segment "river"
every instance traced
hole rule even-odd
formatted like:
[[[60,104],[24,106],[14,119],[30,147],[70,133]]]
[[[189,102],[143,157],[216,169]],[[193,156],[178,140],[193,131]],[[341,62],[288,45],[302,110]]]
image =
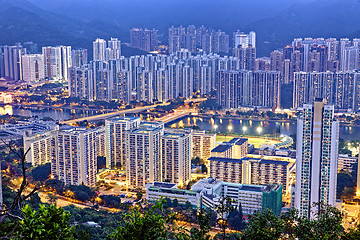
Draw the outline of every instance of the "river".
[[[230,133],[256,135],[260,135],[280,133],[281,134],[290,136],[296,134],[296,121],[287,122],[275,121],[246,120],[232,119],[213,117],[198,117],[190,116],[182,119],[178,121],[172,123],[172,127],[181,127],[198,126],[200,129],[210,131],[215,131],[219,133]],[[347,140],[360,140],[360,126],[346,126],[340,125],[340,138]]]
[[[67,120],[71,119],[71,116],[78,118],[91,116],[109,112],[111,111],[106,110],[90,110],[68,109],[64,109],[44,108],[40,108],[24,106],[25,107],[7,105],[0,107],[0,115],[5,115],[7,114],[12,115],[32,117],[36,117],[36,116],[40,119],[47,117],[51,118],[56,121],[60,121]]]

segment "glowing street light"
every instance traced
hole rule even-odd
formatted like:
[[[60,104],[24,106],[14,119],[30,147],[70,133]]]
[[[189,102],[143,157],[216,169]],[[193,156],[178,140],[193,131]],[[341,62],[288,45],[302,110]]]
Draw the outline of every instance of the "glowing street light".
[[[232,131],[233,128],[230,124],[228,127],[229,132]]]
[[[245,126],[243,126],[242,129],[245,135],[246,130],[247,132],[247,127]]]
[[[255,130],[260,134],[261,134],[262,130],[262,129],[263,128],[259,127]]]
[[[215,124],[213,127],[214,127],[215,131],[216,131],[218,127],[219,126]]]

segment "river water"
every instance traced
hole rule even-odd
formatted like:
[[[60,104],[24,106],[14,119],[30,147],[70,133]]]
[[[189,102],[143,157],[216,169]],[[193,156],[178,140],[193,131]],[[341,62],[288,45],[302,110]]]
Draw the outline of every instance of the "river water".
[[[40,108],[13,106],[8,105],[0,107],[0,115],[5,115],[7,114],[12,115],[32,117],[36,117],[36,116],[40,119],[47,117],[51,118],[56,121],[70,120],[72,116],[77,118],[86,117],[100,114],[110,112],[106,110],[94,110],[62,109]]]
[[[172,127],[181,127],[198,126],[200,129],[210,131],[215,131],[219,133],[229,133],[257,135],[273,134],[278,133],[289,136],[296,134],[296,121],[286,122],[250,120],[244,120],[213,117],[201,117],[189,116],[172,123]],[[41,109],[30,107],[23,107],[6,105],[6,106],[0,107],[0,115],[6,115],[4,114],[34,117],[36,116],[40,119],[45,117],[49,117],[56,121],[61,121],[71,119],[72,115],[77,118],[91,116],[108,112],[110,111],[90,110],[50,109],[47,108]],[[360,126],[346,126],[340,125],[340,138],[347,140],[360,140]]]
[[[181,127],[198,126],[200,129],[210,131],[215,131],[218,133],[232,133],[241,134],[260,135],[280,133],[281,134],[290,136],[296,134],[296,130],[297,126],[296,121],[287,122],[269,121],[249,120],[229,119],[225,118],[225,119],[214,117],[197,117],[189,116],[178,121],[171,123],[173,127]],[[340,138],[347,140],[360,140],[360,126],[346,126],[340,125]]]

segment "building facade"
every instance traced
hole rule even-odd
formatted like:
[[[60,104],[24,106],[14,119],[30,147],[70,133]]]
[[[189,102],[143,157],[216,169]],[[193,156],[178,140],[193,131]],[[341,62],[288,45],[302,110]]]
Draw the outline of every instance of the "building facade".
[[[326,105],[322,99],[316,99],[314,104],[304,104],[302,114],[297,123],[297,140],[296,153],[297,157],[296,164],[296,183],[295,208],[299,210],[300,216],[308,217],[312,216],[311,212],[318,211],[320,206],[315,207],[313,204],[321,202],[335,206],[338,159],[339,123],[334,117],[334,106],[330,105]]]

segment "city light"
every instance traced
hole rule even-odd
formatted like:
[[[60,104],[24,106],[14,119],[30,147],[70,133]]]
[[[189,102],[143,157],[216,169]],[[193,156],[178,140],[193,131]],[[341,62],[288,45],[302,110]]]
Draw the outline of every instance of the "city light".
[[[244,133],[247,131],[247,127],[245,126],[243,126],[242,129]]]
[[[233,128],[232,125],[229,125],[228,128],[229,131],[232,131]]]
[[[260,127],[259,127],[255,130],[260,134],[262,132],[262,128]]]
[[[215,131],[216,131],[218,127],[219,126],[215,124],[214,127]]]

